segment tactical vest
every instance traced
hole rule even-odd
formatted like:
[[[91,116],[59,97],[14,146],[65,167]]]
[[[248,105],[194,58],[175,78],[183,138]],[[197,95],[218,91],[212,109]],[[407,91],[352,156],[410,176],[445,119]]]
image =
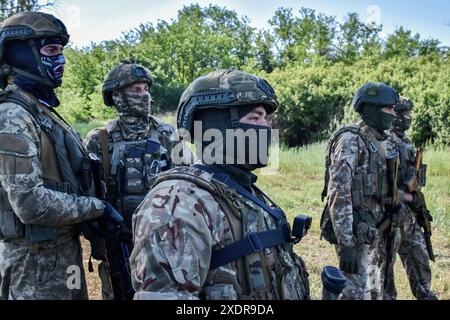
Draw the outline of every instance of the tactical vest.
[[[0,104],[10,102],[21,106],[31,114],[41,129],[40,135],[41,149],[40,158],[44,187],[55,191],[86,196],[94,195],[91,161],[83,146],[80,138],[76,132],[55,112],[23,93],[19,93],[13,88],[8,88],[0,93]],[[12,211],[8,200],[5,190],[0,186],[1,205],[0,210],[2,230],[4,241],[20,240],[26,238],[29,244],[43,243],[47,241],[58,240],[58,235],[69,232],[75,232],[75,228],[71,226],[58,228],[32,225],[25,226]]]
[[[361,236],[356,234],[356,228],[359,223],[365,223],[372,227],[376,226],[384,217],[378,212],[374,212],[374,204],[381,205],[383,199],[387,197],[388,188],[387,181],[386,156],[386,149],[375,137],[366,124],[361,123],[359,124],[345,125],[338,129],[331,137],[327,147],[326,156],[325,185],[322,194],[322,201],[327,197],[329,178],[329,168],[331,164],[331,157],[334,151],[335,146],[340,137],[346,132],[350,132],[360,137],[364,143],[368,152],[368,166],[363,168],[362,163],[358,162],[352,181],[352,199],[354,219],[353,224],[355,236]],[[321,237],[333,244],[338,244],[334,231],[330,215],[329,208],[327,203],[324,208],[321,219]]]
[[[109,131],[105,128],[102,128],[97,131],[100,138],[101,149],[103,161],[104,175],[104,179],[107,184],[107,195],[108,199],[124,216],[126,225],[131,228],[131,217],[135,210],[144,199],[160,172],[167,170],[171,165],[168,151],[160,144],[157,130],[152,130],[151,136],[143,140],[133,141],[125,140],[120,130],[116,129]],[[113,144],[107,142],[111,139]]]
[[[398,187],[403,190],[406,182],[416,174],[415,162],[416,158],[416,152],[414,147],[412,143],[409,139],[399,137],[393,130],[392,134],[394,137],[393,141],[399,153],[400,159],[398,177]]]
[[[230,231],[222,240],[222,248],[213,248],[211,267],[199,297],[208,300],[229,300],[233,299],[248,300],[284,300],[309,299],[309,277],[303,260],[293,252],[293,242],[287,241],[272,246],[267,244],[265,236],[270,233],[280,229],[280,225],[288,226],[285,214],[266,196],[260,190],[254,190],[260,201],[270,202],[271,209],[281,211],[281,220],[277,222],[273,216],[256,203],[201,169],[193,167],[181,167],[163,174],[158,178],[155,184],[169,180],[185,180],[211,193],[225,215]],[[216,261],[227,261],[226,257],[221,257],[217,255],[225,254],[228,248],[240,247],[241,245],[250,247],[251,253],[231,262],[224,264]],[[209,178],[204,177],[205,172]]]

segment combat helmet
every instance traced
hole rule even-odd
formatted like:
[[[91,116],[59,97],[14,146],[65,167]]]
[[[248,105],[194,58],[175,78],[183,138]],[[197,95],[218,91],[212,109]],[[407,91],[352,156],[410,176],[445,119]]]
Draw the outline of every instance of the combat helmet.
[[[368,82],[359,88],[356,93],[353,100],[353,105],[354,111],[360,113],[364,105],[383,106],[395,106],[398,102],[399,96],[397,91],[391,87],[383,83],[372,82]]]
[[[405,96],[401,96],[398,102],[395,106],[395,110],[397,114],[403,111],[408,110],[412,110],[414,107],[412,100]]]
[[[150,88],[153,84],[154,80],[149,73],[145,68],[139,65],[133,60],[129,60],[127,61],[123,61],[117,66],[108,73],[105,79],[102,89],[103,98],[105,105],[110,106],[114,106],[114,102],[112,96],[113,92],[124,88],[130,85],[143,82],[148,84]]]
[[[275,92],[267,81],[256,76],[237,70],[218,70],[198,78],[192,82],[184,92],[181,97],[177,112],[177,125],[178,129],[184,129],[193,135],[193,124],[195,115],[197,111],[211,108],[222,109],[230,109],[230,117],[233,128],[238,126],[239,122],[237,108],[252,105],[263,105],[266,109],[268,115],[274,113],[279,106]]]
[[[41,74],[40,76],[33,74],[22,69],[5,65],[2,66],[2,77],[6,76],[13,72],[23,75],[46,85],[52,86],[54,85],[44,70],[38,49],[34,40],[46,38],[59,38],[63,46],[67,45],[70,37],[65,26],[62,21],[49,14],[38,12],[23,12],[14,15],[4,21],[0,29],[0,64],[4,64],[4,56],[5,44],[10,41],[16,40],[27,41],[32,51]]]

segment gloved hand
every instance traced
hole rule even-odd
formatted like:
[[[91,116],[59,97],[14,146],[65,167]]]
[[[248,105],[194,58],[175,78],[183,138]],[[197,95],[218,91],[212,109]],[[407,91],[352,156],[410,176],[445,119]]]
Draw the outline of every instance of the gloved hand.
[[[357,250],[353,247],[348,247],[346,248],[342,248],[340,254],[340,268],[343,272],[351,274],[357,273],[358,271],[358,254]]]
[[[396,208],[394,210],[391,214],[391,220],[394,225],[399,225],[403,219],[405,215],[405,209],[404,205],[401,204]]]
[[[105,221],[107,223],[113,225],[117,227],[121,227],[124,223],[124,219],[120,213],[108,202],[104,201],[105,206],[104,213],[101,217],[101,219]]]

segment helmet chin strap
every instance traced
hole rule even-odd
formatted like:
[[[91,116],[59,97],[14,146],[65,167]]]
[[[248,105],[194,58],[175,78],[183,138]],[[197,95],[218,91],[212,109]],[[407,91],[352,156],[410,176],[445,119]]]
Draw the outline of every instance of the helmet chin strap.
[[[54,82],[50,80],[46,72],[41,60],[40,54],[34,41],[34,40],[30,39],[28,42],[29,45],[32,50],[36,62],[41,76],[38,76],[34,74],[16,67],[11,67],[12,71],[16,73],[24,76],[30,79],[38,82],[42,84],[51,88],[56,88],[57,86]]]
[[[229,108],[230,112],[230,120],[232,128],[233,129],[235,129],[239,127],[240,120],[238,112],[236,107],[234,106],[233,106]]]

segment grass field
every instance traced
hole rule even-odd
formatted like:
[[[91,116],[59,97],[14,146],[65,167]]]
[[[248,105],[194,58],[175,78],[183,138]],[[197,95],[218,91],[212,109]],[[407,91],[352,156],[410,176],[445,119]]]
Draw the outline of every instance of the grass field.
[[[319,230],[320,217],[323,206],[320,196],[323,187],[325,144],[321,143],[297,149],[285,149],[280,152],[280,168],[275,175],[260,176],[257,184],[273,198],[287,213],[291,222],[298,213],[306,214],[313,217],[313,225],[311,231],[296,248],[297,253],[305,259],[310,276],[312,299],[321,299],[322,286],[320,276],[323,265],[337,265],[337,261],[334,248],[325,241],[320,241]],[[428,206],[434,217],[432,240],[436,257],[436,263],[432,263],[433,278],[432,287],[440,299],[450,299],[450,147],[442,150],[426,150],[425,161],[429,168],[427,186],[424,190]],[[408,281],[400,261],[396,265],[396,281],[399,299],[414,299],[410,291]],[[88,274],[89,293],[91,299],[101,299],[101,294],[98,277],[94,274]],[[76,125],[83,135],[97,124]],[[87,266],[87,256],[88,250],[85,249],[85,260]]]

